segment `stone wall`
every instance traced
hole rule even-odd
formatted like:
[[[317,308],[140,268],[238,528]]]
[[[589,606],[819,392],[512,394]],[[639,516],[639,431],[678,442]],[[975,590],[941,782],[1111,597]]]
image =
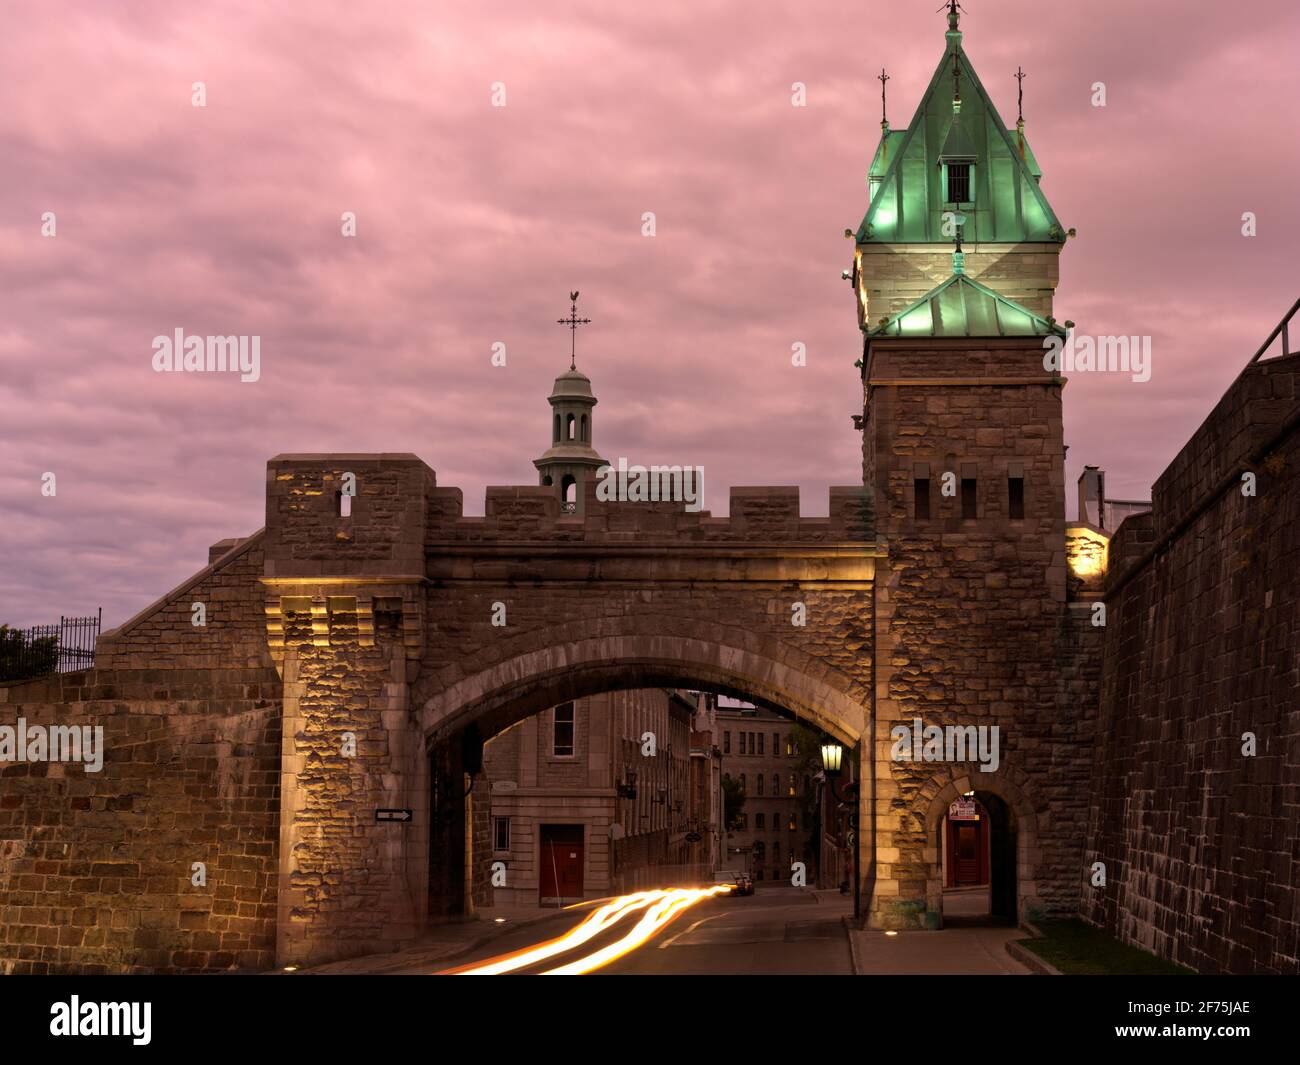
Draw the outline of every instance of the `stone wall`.
[[[0,687],[0,724],[103,727],[103,769],[88,773],[81,763],[0,763],[0,971],[24,973],[263,969],[275,962],[281,720],[281,683],[265,647],[261,589],[256,580],[262,565],[261,537],[248,538],[162,601],[100,639],[97,669]],[[207,627],[192,626],[191,602],[207,604]],[[193,884],[196,862],[205,866],[206,884]]]
[[[1125,940],[1202,972],[1289,973],[1300,971],[1300,897],[1294,865],[1300,833],[1300,596],[1295,575],[1300,571],[1300,355],[1259,363],[1234,385],[1155,484],[1153,513],[1124,521],[1111,541],[1103,688],[1087,862],[1105,865],[1106,884],[1084,889],[1083,915]],[[1256,495],[1243,494],[1242,473],[1255,473]],[[1256,737],[1254,756],[1243,754],[1247,732]]]

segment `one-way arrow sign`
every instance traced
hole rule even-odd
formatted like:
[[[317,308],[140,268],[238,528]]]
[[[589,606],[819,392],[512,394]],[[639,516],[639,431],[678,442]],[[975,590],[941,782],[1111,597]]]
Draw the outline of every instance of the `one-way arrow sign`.
[[[378,822],[408,822],[412,820],[413,814],[412,809],[375,809],[375,820]]]

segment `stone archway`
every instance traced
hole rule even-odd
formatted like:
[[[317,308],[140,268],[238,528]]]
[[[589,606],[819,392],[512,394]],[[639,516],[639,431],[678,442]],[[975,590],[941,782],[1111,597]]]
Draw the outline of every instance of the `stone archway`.
[[[457,773],[457,752],[468,729],[485,739],[549,707],[608,691],[652,687],[682,687],[716,691],[781,709],[855,747],[869,725],[869,709],[823,677],[802,669],[801,653],[788,648],[782,659],[693,635],[630,635],[589,637],[542,645],[493,663],[415,701],[419,732],[427,752],[418,792],[426,795],[437,773]],[[429,859],[436,852],[455,855],[467,851],[464,823],[472,819],[465,809],[435,818],[432,809],[420,819],[443,827],[427,849],[419,844],[407,854],[407,876],[415,897],[428,899],[430,917],[458,913],[470,895],[462,864],[436,869]],[[848,678],[835,678],[848,687]]]
[[[942,768],[921,788],[909,809],[909,816],[924,829],[925,837],[924,858],[926,869],[926,906],[928,914],[942,914],[943,886],[942,823],[951,802],[968,792],[992,796],[1004,803],[1010,817],[1015,843],[1014,875],[1015,885],[1015,912],[1021,920],[1040,906],[1038,885],[1040,856],[1037,816],[1024,775],[1006,766],[989,774],[963,764]]]

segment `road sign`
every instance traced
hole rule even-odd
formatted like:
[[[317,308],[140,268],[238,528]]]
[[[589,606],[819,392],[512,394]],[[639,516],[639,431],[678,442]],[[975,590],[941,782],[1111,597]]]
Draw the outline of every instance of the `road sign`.
[[[408,808],[406,809],[375,809],[375,818],[376,822],[410,822],[413,817],[413,810]]]

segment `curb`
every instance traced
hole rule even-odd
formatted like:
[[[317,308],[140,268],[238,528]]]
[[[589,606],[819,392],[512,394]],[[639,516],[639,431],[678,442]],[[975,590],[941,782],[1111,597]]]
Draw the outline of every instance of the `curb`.
[[[849,915],[842,915],[841,919],[844,926],[849,947],[851,971],[853,975],[862,975],[862,971],[853,932],[856,930],[853,917]]]
[[[1022,941],[1010,940],[1006,944],[1006,948],[1011,957],[1027,967],[1034,975],[1055,976],[1063,976],[1061,972],[1034,952],[1023,946]],[[1030,933],[1029,939],[1044,939],[1043,933],[1029,921],[1022,921],[1021,929]]]

